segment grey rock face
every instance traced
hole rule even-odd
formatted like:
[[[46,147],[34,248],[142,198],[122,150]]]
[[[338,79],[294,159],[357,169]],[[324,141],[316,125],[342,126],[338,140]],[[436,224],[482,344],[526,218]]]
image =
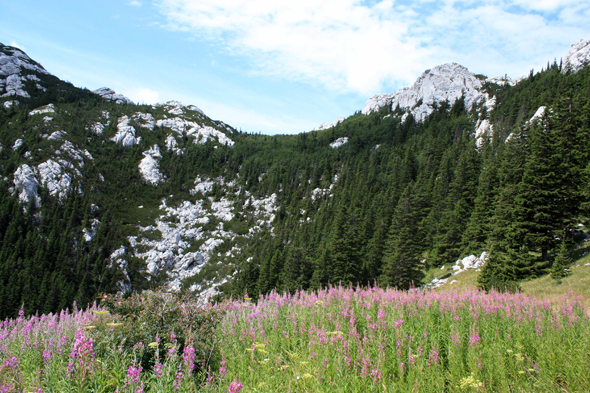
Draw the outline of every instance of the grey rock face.
[[[2,46],[0,48],[0,97],[20,96],[26,98],[31,96],[24,90],[26,82],[31,81],[39,82],[40,80],[34,73],[45,74],[49,74],[43,67],[28,57],[24,52],[17,48]],[[37,88],[44,90],[46,88],[37,83]]]
[[[575,73],[582,69],[586,65],[590,64],[590,39],[583,39],[572,45],[570,49],[565,58],[564,63],[562,68],[562,72],[566,73],[567,72]]]
[[[421,122],[434,111],[436,105],[448,100],[451,105],[463,95],[466,107],[469,111],[473,105],[488,100],[487,95],[480,91],[482,83],[475,75],[466,68],[456,63],[450,63],[438,66],[424,72],[417,80],[412,87],[406,88],[391,94],[378,94],[370,98],[365,105],[362,114],[368,114],[388,105],[394,110],[398,107],[408,113],[412,113],[417,122]]]
[[[134,102],[128,98],[121,94],[118,94],[113,90],[107,87],[103,87],[93,91],[95,93],[99,95],[108,100],[115,101],[115,103],[120,104],[134,104]]]

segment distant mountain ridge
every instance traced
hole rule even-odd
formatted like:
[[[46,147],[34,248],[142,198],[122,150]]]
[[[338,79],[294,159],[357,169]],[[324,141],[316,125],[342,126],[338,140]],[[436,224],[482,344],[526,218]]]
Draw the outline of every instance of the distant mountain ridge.
[[[437,66],[430,70],[426,70],[411,87],[403,89],[397,92],[388,94],[377,94],[368,99],[361,113],[366,114],[376,111],[385,106],[390,106],[392,110],[399,108],[407,116],[410,112],[419,123],[434,111],[433,107],[440,104],[447,99],[451,105],[460,97],[464,97],[466,106],[469,111],[475,103],[484,103],[489,110],[493,109],[494,101],[482,88],[484,83],[504,84],[515,85],[527,76],[523,76],[513,80],[508,77],[480,78],[466,68],[456,63],[450,63]],[[585,39],[573,44],[565,57],[562,72],[577,72],[590,62],[590,39]]]

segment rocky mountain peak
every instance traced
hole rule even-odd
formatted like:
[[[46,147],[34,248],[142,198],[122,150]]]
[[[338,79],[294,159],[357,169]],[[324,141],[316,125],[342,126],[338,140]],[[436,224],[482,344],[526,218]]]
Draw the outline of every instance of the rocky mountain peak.
[[[480,91],[483,82],[465,67],[455,63],[447,63],[424,71],[412,86],[391,94],[378,94],[370,98],[365,105],[362,114],[368,114],[388,105],[394,110],[398,107],[408,113],[412,113],[417,121],[421,122],[434,111],[435,105],[448,100],[451,105],[463,95],[467,109],[471,109],[474,104],[488,100],[487,95]]]
[[[568,72],[575,73],[582,69],[586,65],[590,64],[590,39],[583,39],[571,45],[570,49],[565,58],[562,70],[564,72]]]
[[[38,74],[50,75],[41,65],[34,61],[21,50],[17,48],[0,44],[0,98],[21,96],[19,97],[30,98],[30,94],[26,91],[25,86],[29,82],[40,82]],[[38,83],[35,84],[38,90],[46,90],[43,86]]]

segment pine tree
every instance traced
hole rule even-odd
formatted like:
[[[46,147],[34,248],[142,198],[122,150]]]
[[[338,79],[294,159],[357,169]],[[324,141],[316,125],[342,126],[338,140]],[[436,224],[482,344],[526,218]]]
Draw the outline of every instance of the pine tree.
[[[549,253],[564,236],[571,232],[577,223],[584,206],[584,185],[587,181],[583,166],[587,153],[583,145],[587,136],[579,133],[578,115],[575,111],[575,104],[570,100],[564,100],[552,111],[547,111],[543,118],[528,128],[530,140],[530,150],[525,163],[521,182],[519,182],[512,215],[512,224],[507,232],[507,240],[514,256],[510,260],[517,270],[519,279],[538,274],[550,265]],[[534,253],[540,254],[538,258],[534,258]]]
[[[417,206],[417,201],[412,188],[412,183],[406,187],[406,188],[396,208],[387,243],[385,254],[383,260],[383,271],[380,279],[381,285],[395,287],[402,289],[408,289],[413,286],[419,286],[423,277],[421,257],[422,247],[422,236],[419,230],[420,216],[420,212]]]
[[[509,263],[509,255],[510,251],[502,250],[501,247],[496,246],[491,248],[488,257],[477,278],[478,287],[487,291],[495,290],[499,292],[510,292],[512,293],[520,291],[520,287],[512,264]]]
[[[473,202],[475,197],[473,192],[477,187],[480,165],[480,158],[475,148],[474,141],[467,143],[464,147],[457,164],[452,182],[450,183],[446,206],[449,206],[439,223],[439,233],[434,252],[434,264],[439,265],[446,263],[452,262],[460,256],[462,243],[462,236],[467,226],[469,217],[473,209]]]
[[[567,258],[567,249],[565,239],[561,243],[559,252],[556,256],[551,268],[550,274],[551,278],[555,280],[560,283],[563,278],[570,274],[569,265]]]
[[[494,201],[497,197],[499,189],[498,170],[497,164],[499,160],[492,153],[492,146],[487,144],[484,153],[488,155],[484,160],[483,167],[480,173],[477,189],[477,195],[474,201],[474,207],[465,230],[462,235],[462,248],[464,252],[473,253],[478,253],[484,250],[493,227],[493,221],[491,212],[493,212]]]
[[[361,266],[359,252],[360,246],[356,237],[355,228],[351,223],[352,219],[346,203],[342,203],[339,208],[337,213],[325,246],[322,250],[318,261],[318,265],[315,270],[313,280],[316,287],[330,283],[335,284],[341,283],[346,284],[352,283],[355,284],[359,282],[361,278],[359,274]]]

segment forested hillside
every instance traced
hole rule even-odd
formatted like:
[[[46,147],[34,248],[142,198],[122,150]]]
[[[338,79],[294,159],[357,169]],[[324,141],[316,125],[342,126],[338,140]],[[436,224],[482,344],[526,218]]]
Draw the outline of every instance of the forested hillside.
[[[403,123],[386,111],[365,116],[357,114],[329,132],[331,140],[347,135],[350,141],[331,156],[305,157],[306,167],[291,171],[279,169],[292,167],[294,159],[284,157],[284,163],[264,168],[268,183],[291,187],[294,198],[285,200],[274,232],[254,246],[253,259],[241,272],[240,282],[250,293],[265,292],[274,287],[284,290],[306,287],[316,288],[330,282],[377,283],[405,288],[412,285],[420,286],[422,269],[454,262],[457,258],[486,250],[491,252],[493,262],[488,264],[482,284],[488,284],[488,277],[499,277],[504,281],[514,281],[540,274],[552,265],[553,255],[562,243],[572,248],[578,224],[584,223],[588,196],[586,168],[588,164],[590,97],[588,68],[574,75],[563,75],[558,65],[554,64],[541,73],[533,73],[515,86],[486,85],[490,95],[497,96],[497,107],[490,113],[481,113],[493,126],[493,135],[478,149],[474,135],[478,114],[474,111],[467,113],[460,99],[452,107],[441,105],[424,123],[414,123],[410,117]],[[333,175],[338,175],[337,187],[316,201],[300,188],[326,187]],[[304,155],[311,139],[312,149],[322,145],[322,137],[312,132],[295,137]],[[540,106],[548,106],[543,115],[529,122]]]
[[[332,128],[299,134],[271,136],[239,132],[220,121],[211,120],[197,108],[176,103],[136,105],[77,88],[32,66],[20,68],[21,86],[9,91],[7,82],[1,85],[0,154],[0,318],[15,316],[22,304],[26,313],[45,313],[65,308],[75,300],[80,304],[91,302],[100,293],[131,292],[161,285],[219,296],[253,294],[321,287],[330,283],[377,284],[402,288],[422,285],[424,269],[454,262],[457,258],[486,250],[491,254],[479,280],[484,287],[505,285],[549,271],[559,276],[567,267],[566,253],[583,234],[578,226],[587,220],[590,120],[590,66],[573,73],[554,63],[514,84],[489,80],[480,75],[482,94],[495,98],[494,105],[460,99],[436,103],[422,122],[400,107],[384,106],[368,115],[358,112]],[[15,48],[1,46],[4,56],[15,56]]]

